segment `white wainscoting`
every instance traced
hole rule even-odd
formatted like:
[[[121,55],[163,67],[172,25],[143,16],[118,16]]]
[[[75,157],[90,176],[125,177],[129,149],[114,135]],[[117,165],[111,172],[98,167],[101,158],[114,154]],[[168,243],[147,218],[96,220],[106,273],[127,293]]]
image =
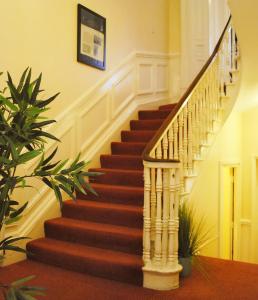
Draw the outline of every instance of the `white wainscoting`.
[[[114,132],[118,131],[131,114],[135,112],[140,106],[147,105],[151,103],[158,103],[165,100],[168,103],[173,101],[172,96],[178,94],[174,86],[172,93],[169,89],[170,83],[170,77],[179,78],[178,72],[177,68],[171,70],[170,60],[174,60],[172,66],[180,65],[176,60],[180,58],[178,54],[170,54],[142,53],[136,52],[130,55],[113,71],[108,74],[99,82],[78,99],[69,107],[56,117],[57,123],[50,126],[48,130],[62,141],[60,144],[52,141],[49,144],[47,152],[53,151],[54,147],[59,146],[58,158],[73,158],[79,151],[83,159],[90,160],[94,158],[103,145],[109,142]],[[54,195],[50,189],[40,183],[36,184],[38,190],[27,190],[22,192],[19,196],[31,200],[22,220],[6,228],[6,235],[20,236],[22,235],[29,236],[35,226],[43,226],[42,221],[49,217],[49,212],[51,208],[56,202]],[[27,167],[27,172],[35,166],[35,161]],[[34,235],[33,238],[40,237]]]

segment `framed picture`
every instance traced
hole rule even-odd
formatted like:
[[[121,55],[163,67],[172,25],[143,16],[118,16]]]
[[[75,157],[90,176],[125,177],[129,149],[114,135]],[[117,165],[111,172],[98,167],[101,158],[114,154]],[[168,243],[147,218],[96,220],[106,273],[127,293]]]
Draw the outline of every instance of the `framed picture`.
[[[78,18],[77,41],[77,61],[94,67],[105,71],[106,61],[106,19],[98,14],[79,4],[78,5]]]

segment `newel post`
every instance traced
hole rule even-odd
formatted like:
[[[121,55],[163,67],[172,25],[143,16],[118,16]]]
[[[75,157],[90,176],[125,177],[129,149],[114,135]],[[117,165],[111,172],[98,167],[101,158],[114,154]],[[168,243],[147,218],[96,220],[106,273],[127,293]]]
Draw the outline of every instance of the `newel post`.
[[[150,162],[144,161],[144,217],[143,240],[143,287],[158,290],[171,290],[179,287],[179,274],[182,268],[178,263],[178,210],[180,190],[181,167],[180,163],[156,162]],[[155,191],[155,197],[153,194]],[[153,201],[155,199],[155,204]]]

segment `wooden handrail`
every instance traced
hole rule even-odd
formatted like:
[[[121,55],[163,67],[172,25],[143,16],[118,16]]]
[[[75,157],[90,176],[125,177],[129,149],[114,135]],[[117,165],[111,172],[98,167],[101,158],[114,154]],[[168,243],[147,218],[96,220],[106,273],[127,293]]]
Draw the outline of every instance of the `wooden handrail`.
[[[162,134],[167,128],[170,123],[182,106],[186,104],[188,100],[188,97],[192,92],[199,81],[206,71],[218,52],[224,36],[227,29],[229,25],[231,20],[231,16],[230,16],[226,25],[221,35],[221,36],[216,45],[213,52],[205,64],[195,78],[181,98],[175,107],[167,117],[164,121],[159,129],[154,136],[146,146],[142,155],[144,161],[157,162],[179,162],[179,160],[163,159],[159,159],[151,157],[150,154],[151,151],[154,147],[158,141]]]

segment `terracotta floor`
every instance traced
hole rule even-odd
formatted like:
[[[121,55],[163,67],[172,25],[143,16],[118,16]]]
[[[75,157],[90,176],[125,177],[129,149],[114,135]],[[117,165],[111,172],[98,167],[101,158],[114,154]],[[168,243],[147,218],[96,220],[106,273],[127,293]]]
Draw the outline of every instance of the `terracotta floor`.
[[[77,273],[31,261],[26,261],[4,268],[0,269],[0,281],[6,283],[17,279],[21,277],[34,274],[38,277],[31,283],[46,287],[47,289],[47,295],[38,299],[59,300],[125,300],[133,299],[137,300],[144,299],[161,300],[174,299],[182,299],[186,300],[197,299],[211,300],[212,299],[220,299],[231,300],[244,299],[253,300],[258,299],[258,265],[208,258],[202,258],[202,265],[208,275],[208,278],[198,271],[194,270],[192,276],[186,279],[181,280],[181,285],[179,289],[167,292],[154,291],[131,285],[108,280]]]

